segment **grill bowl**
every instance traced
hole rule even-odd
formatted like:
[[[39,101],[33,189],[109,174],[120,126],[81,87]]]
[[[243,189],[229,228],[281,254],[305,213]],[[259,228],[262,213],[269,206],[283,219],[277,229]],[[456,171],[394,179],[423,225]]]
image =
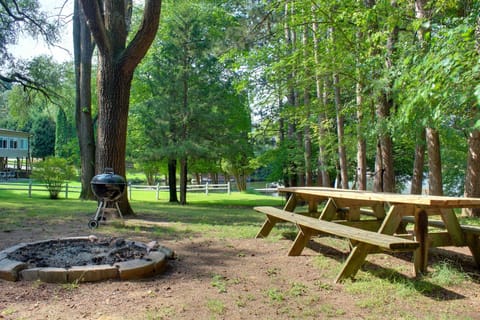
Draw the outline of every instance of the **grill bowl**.
[[[110,201],[115,201],[119,199],[123,194],[125,190],[126,185],[126,181],[121,175],[114,174],[113,170],[105,170],[105,173],[94,176],[91,181],[91,186],[92,190],[95,195],[99,200]]]

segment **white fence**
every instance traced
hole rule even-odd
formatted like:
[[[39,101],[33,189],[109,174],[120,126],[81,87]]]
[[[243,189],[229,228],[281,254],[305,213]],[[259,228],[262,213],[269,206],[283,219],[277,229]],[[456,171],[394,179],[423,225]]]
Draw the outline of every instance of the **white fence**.
[[[30,181],[26,183],[17,182],[13,183],[4,182],[6,183],[0,183],[0,190],[15,191],[25,191],[30,199],[33,191],[40,192],[48,192],[47,187],[46,189],[47,184],[41,184],[33,183]],[[72,186],[67,183],[61,187],[61,193],[68,199],[70,193],[81,193],[81,186]]]
[[[24,191],[30,199],[33,191],[40,192],[48,192],[45,184],[32,183],[32,180],[25,183],[19,182],[8,182],[0,183],[0,191],[4,190],[11,191]],[[198,185],[187,185],[187,191],[198,192],[203,192],[208,195],[209,192],[225,192],[229,194],[231,193],[231,187],[229,182],[225,184],[209,184],[209,183]],[[148,191],[155,192],[155,199],[159,200],[159,196],[160,192],[169,192],[169,186],[162,186],[159,184],[151,186],[152,185],[133,185],[129,183],[127,186],[127,192],[129,199],[132,199],[132,190],[136,191],[144,192]],[[66,183],[62,188],[61,192],[67,199],[71,193],[81,193],[81,186],[73,186]],[[178,186],[176,191],[179,191]]]
[[[187,192],[191,191],[198,192],[204,192],[207,196],[209,192],[223,191],[231,195],[231,190],[230,181],[225,184],[208,184],[210,183],[195,185],[187,185]],[[133,185],[129,183],[127,190],[129,199],[133,199],[132,196],[132,190],[139,191],[150,191],[150,192],[154,191],[155,193],[156,200],[159,200],[159,196],[160,192],[169,192],[169,187],[158,184],[154,186],[146,185]],[[177,192],[179,191],[179,187],[177,187]]]

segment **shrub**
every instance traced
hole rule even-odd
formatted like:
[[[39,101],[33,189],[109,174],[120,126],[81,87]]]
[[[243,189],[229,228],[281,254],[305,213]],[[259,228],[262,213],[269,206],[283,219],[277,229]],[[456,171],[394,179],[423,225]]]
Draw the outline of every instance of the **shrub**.
[[[62,158],[50,157],[42,161],[35,164],[34,169],[32,172],[32,177],[35,179],[45,183],[50,195],[50,199],[58,199],[58,196],[65,181],[70,179],[74,174],[74,170],[72,166],[68,164],[67,160]]]

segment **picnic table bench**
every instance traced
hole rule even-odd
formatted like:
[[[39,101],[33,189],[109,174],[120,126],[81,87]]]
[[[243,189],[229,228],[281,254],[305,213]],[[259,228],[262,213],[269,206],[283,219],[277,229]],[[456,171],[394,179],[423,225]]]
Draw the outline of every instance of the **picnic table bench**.
[[[277,222],[289,222],[297,225],[298,233],[289,251],[288,255],[299,255],[312,236],[322,233],[349,239],[351,244],[351,251],[335,281],[335,283],[354,276],[369,254],[385,251],[413,251],[415,275],[419,275],[427,272],[428,251],[429,247],[452,246],[468,246],[476,263],[480,267],[480,227],[460,225],[452,208],[480,207],[480,198],[469,198],[407,195],[315,187],[279,188],[280,192],[290,194],[283,210],[273,207],[254,207],[255,210],[266,215],[266,219],[256,238],[266,238]],[[304,213],[295,212],[298,204],[303,201],[308,204],[308,212]],[[440,232],[429,232],[429,225],[444,230]],[[407,232],[406,227],[408,223],[413,223],[414,229]],[[439,216],[441,220],[428,220],[433,216]],[[322,209],[318,211],[319,203],[325,203]],[[365,215],[371,219],[364,219]]]

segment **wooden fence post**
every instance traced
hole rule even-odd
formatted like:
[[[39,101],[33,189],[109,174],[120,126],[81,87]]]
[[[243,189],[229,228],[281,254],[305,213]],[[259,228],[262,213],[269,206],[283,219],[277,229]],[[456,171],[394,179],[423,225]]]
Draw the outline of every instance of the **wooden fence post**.
[[[32,180],[29,180],[28,196],[30,198],[31,198],[32,188]]]
[[[131,182],[130,181],[127,185],[128,192],[128,196],[131,201],[132,198],[131,192],[132,192]]]
[[[68,182],[66,182],[65,189],[65,198],[68,199]]]
[[[156,188],[156,200],[159,200],[159,195],[160,183],[157,183]]]

